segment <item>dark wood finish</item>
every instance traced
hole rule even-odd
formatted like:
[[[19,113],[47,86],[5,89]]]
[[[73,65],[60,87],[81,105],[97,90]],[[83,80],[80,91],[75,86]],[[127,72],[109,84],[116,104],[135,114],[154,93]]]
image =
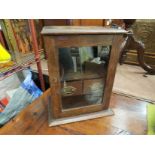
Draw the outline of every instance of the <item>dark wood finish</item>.
[[[104,26],[105,24],[105,20],[103,19],[71,19],[70,21],[70,25],[77,26]]]
[[[104,24],[104,20],[102,19],[81,19],[81,25],[84,26],[103,26]]]
[[[136,37],[137,40],[141,40],[141,41],[145,46],[145,60],[146,64],[148,64],[153,68],[155,68],[155,43],[154,45],[155,39],[155,20],[151,19],[139,19],[133,24],[132,28],[133,32]],[[136,62],[137,64],[138,60],[134,58],[137,58],[137,52],[132,50],[132,52],[131,50],[126,54],[128,55],[126,60],[132,62]],[[131,52],[135,54],[134,55],[134,57],[131,53]],[[125,62],[126,64],[126,61]]]
[[[74,96],[74,99],[72,96],[68,97],[64,97],[62,98],[63,100],[63,106],[64,108],[63,109],[71,108],[75,108],[83,106],[87,106],[90,104],[84,99],[85,97],[85,95],[80,95],[82,94]],[[81,91],[82,93],[82,90]]]
[[[146,108],[147,102],[134,99],[119,95],[113,94],[111,98],[110,107],[115,111],[115,115],[107,117],[98,118],[96,119],[79,122],[63,125],[55,127],[48,127],[48,118],[47,105],[50,101],[51,97],[50,96],[50,90],[48,89],[42,96],[29,105],[23,110],[13,119],[0,129],[0,134],[3,135],[37,135],[35,134],[44,135],[72,135],[70,134],[83,135],[87,134],[90,135],[94,135],[98,134],[105,135],[109,134],[110,135],[115,135],[138,134],[142,135],[147,133]]]
[[[101,72],[103,73],[100,73],[96,71],[96,73],[92,72],[78,73],[79,72],[75,73],[68,73],[66,76],[66,80],[68,81],[72,81],[75,80],[73,81],[79,80],[83,80],[81,79],[86,80],[101,78],[101,77],[104,78],[105,78],[105,73]]]
[[[53,26],[55,27],[47,27],[43,28],[42,33],[45,37],[46,47],[45,45],[46,50],[48,53],[48,59],[49,73],[51,86],[51,90],[52,102],[49,109],[52,114],[52,118],[59,118],[75,116],[83,114],[86,114],[96,112],[108,109],[109,105],[109,102],[112,89],[115,72],[118,60],[120,44],[121,44],[123,34],[127,34],[125,30],[109,28],[97,27],[91,26],[93,27],[74,27],[70,26],[66,27],[65,26],[61,27],[57,27]],[[103,104],[97,104],[80,107],[76,108],[66,109],[62,109],[61,107],[62,103],[61,96],[61,88],[59,71],[58,54],[58,48],[63,47],[71,47],[92,46],[96,46],[99,45],[104,45],[102,46],[111,45],[112,49],[110,53],[110,58],[107,73],[105,85]]]
[[[111,35],[106,35],[108,36],[102,35],[62,35],[58,36],[54,36],[53,39],[55,39],[55,41],[56,47],[60,47],[58,48],[65,47],[77,47],[88,46],[103,45],[107,46],[112,44],[112,42],[113,36]],[[82,43],[81,41],[82,39]],[[95,39],[95,43],[94,41]]]
[[[115,25],[119,25],[117,26],[123,27],[124,25],[123,19],[112,19],[112,26],[114,24]]]
[[[70,21],[70,25],[77,26],[81,26],[81,20],[79,19],[71,19]]]
[[[105,20],[103,19],[44,19],[40,20],[41,22],[42,27],[45,26],[70,26],[68,25],[73,26],[104,26],[105,24]],[[45,51],[45,53],[47,59],[47,54]],[[45,42],[44,44],[46,44]]]
[[[61,109],[61,104],[60,106],[61,101],[60,94],[61,85],[60,82],[59,67],[58,54],[58,50],[55,45],[55,40],[50,38],[51,37],[47,36],[45,38],[46,45],[45,46],[48,56],[48,66],[49,76],[50,74],[49,78],[51,90],[52,99],[52,103],[51,108],[53,117],[57,118],[60,117]]]
[[[124,45],[121,50],[120,64],[122,64],[124,60],[123,60],[126,55],[127,49],[130,50],[128,49],[132,50],[136,49],[138,58],[139,65],[146,71],[147,71],[147,73],[151,74],[155,74],[155,69],[150,66],[146,63],[144,59],[145,49],[144,44],[143,44],[135,39],[135,37],[131,34],[129,34],[128,37],[123,44],[124,44]]]
[[[125,60],[128,50],[135,50],[137,51],[138,61],[140,66],[146,71],[147,71],[148,74],[155,74],[155,68],[153,68],[146,63],[144,59],[145,51],[145,47],[143,43],[137,40],[134,36],[133,32],[130,30],[125,40],[122,45],[121,49],[120,60],[119,59],[120,64],[124,64],[123,63]],[[132,19],[128,20],[124,20],[125,24],[125,29],[128,30],[132,25],[135,21],[135,19]]]
[[[71,81],[67,82],[68,85],[76,88],[76,90],[74,94],[76,96],[77,95],[81,95],[83,90],[82,81],[80,80],[76,81]],[[63,83],[61,83],[61,88],[63,88]]]
[[[81,114],[92,113],[90,112],[95,112],[103,110],[103,106],[101,104],[97,104],[95,105],[94,103],[93,105],[89,105],[81,107],[79,107],[71,109],[62,109],[61,113],[59,113],[59,115],[61,118],[66,117],[76,116]]]
[[[42,21],[44,26],[53,26],[51,25],[55,26],[59,26],[70,25],[70,20],[68,19],[43,19]]]
[[[113,39],[112,48],[110,55],[110,57],[109,61],[107,74],[105,86],[106,86],[104,91],[104,95],[103,100],[104,106],[103,104],[104,109],[107,109],[109,106],[110,98],[112,90],[114,80],[117,64],[119,58],[120,52],[119,54],[120,46],[120,45],[122,41],[122,37],[121,35],[119,36],[115,35]]]
[[[105,24],[105,19],[42,19],[42,21],[45,27],[46,26],[62,26],[66,25],[81,26],[104,26]]]
[[[139,65],[139,62],[137,60],[137,51],[133,50],[131,50],[125,54],[127,54],[126,58],[127,56],[127,59],[125,59],[124,63],[134,65]],[[153,68],[155,68],[155,54],[152,53],[154,52],[145,52],[145,60],[146,64],[148,64]]]

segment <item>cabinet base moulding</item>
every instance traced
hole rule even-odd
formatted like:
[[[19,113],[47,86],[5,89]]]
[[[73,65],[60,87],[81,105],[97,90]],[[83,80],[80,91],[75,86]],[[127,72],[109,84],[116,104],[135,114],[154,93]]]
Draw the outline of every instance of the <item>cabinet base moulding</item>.
[[[52,127],[50,126],[55,126],[65,124],[76,122],[87,120],[98,118],[107,116],[111,116],[115,114],[114,113],[109,107],[109,109],[97,112],[86,114],[84,114],[76,116],[70,117],[60,118],[56,119],[52,117],[50,109],[48,109],[49,115],[49,126]]]

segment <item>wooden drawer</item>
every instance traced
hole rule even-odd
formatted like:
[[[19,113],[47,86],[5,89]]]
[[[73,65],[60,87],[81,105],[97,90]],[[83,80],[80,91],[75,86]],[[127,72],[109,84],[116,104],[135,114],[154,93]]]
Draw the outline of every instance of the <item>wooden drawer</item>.
[[[84,91],[83,89],[84,94],[88,94],[92,91],[93,91],[94,88],[95,90],[95,84],[96,86],[96,87],[100,87],[101,90],[103,86],[104,88],[103,84],[104,86],[103,81],[103,79],[92,79],[90,80],[84,80]]]
[[[83,91],[82,90],[82,81],[75,81],[71,82],[67,82],[67,86],[71,86],[77,89],[75,90],[74,94],[72,94],[72,96],[79,95],[81,95]],[[61,88],[63,88],[63,84],[61,84]]]

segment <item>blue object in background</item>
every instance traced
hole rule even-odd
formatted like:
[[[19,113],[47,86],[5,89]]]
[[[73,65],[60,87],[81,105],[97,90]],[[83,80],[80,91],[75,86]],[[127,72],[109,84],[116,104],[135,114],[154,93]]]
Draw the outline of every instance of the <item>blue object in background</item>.
[[[26,90],[30,95],[31,93],[31,97],[32,95],[34,99],[35,97],[35,99],[39,97],[42,93],[42,91],[37,87],[32,79],[32,73],[30,72],[27,76],[23,83],[21,85],[22,88]]]
[[[36,99],[42,94],[42,92],[35,84],[32,79],[32,73],[29,71],[25,79],[18,89],[17,90],[13,96],[10,100],[10,101],[2,113],[0,113],[0,125],[4,125],[6,123],[12,118],[18,114],[21,110],[31,103]]]

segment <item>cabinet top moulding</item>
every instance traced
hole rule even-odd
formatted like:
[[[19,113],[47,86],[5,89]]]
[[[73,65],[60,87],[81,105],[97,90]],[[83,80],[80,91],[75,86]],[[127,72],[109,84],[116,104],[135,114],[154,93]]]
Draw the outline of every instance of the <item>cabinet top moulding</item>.
[[[46,35],[64,35],[69,34],[67,35],[82,34],[114,34],[112,35],[117,34],[125,34],[128,32],[122,29],[110,28],[99,26],[45,26],[42,31],[41,34]]]

